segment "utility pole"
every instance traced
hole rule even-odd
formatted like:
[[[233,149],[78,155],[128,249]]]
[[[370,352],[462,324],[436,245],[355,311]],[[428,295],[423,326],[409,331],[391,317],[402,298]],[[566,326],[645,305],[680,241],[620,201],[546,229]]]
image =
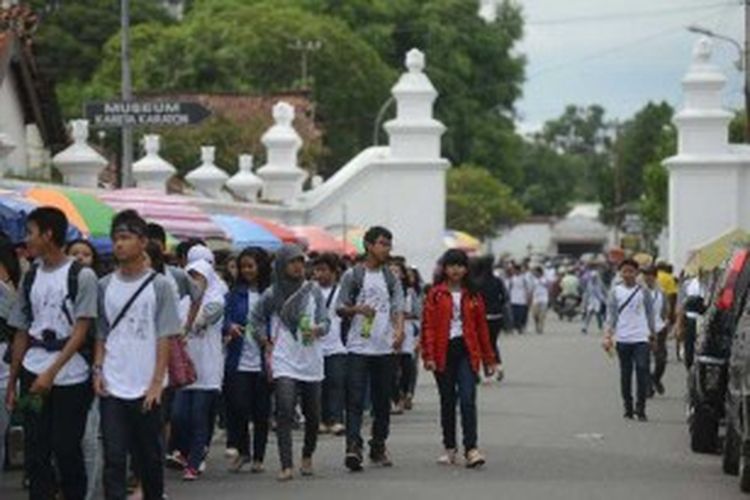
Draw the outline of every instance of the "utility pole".
[[[308,82],[308,58],[310,54],[321,49],[322,45],[322,42],[318,40],[304,41],[297,39],[295,43],[289,45],[290,48],[301,53],[301,70],[302,88],[306,90],[309,89]]]
[[[130,12],[129,4],[130,0],[121,0],[121,86],[122,98],[124,102],[130,102],[132,99],[132,82],[130,66],[130,49],[129,42]],[[122,128],[122,146],[121,173],[120,181],[123,188],[132,187],[133,138],[133,130],[132,126],[128,124],[124,124]]]

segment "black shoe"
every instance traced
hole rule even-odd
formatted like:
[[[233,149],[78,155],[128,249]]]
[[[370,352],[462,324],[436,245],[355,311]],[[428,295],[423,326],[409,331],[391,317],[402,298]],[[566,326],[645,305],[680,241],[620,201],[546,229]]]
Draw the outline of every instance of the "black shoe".
[[[631,420],[635,419],[634,418],[634,414],[632,410],[626,410],[623,415],[623,418]]]
[[[654,381],[653,384],[655,391],[660,395],[664,395],[665,391],[664,385],[663,385],[661,381]]]
[[[345,458],[345,466],[352,472],[357,472],[362,471],[363,467],[362,466],[362,454],[360,448],[352,448],[347,450]]]
[[[655,389],[653,385],[654,384],[650,385],[647,391],[647,398],[650,399],[654,397],[655,395]]]
[[[647,422],[648,420],[648,419],[644,411],[643,411],[636,413],[637,420],[640,422]]]

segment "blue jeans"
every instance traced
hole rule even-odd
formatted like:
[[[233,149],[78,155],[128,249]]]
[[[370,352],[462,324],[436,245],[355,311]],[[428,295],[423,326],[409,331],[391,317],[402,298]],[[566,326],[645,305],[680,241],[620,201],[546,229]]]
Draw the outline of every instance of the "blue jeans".
[[[466,451],[476,448],[478,439],[478,427],[476,401],[476,392],[477,376],[472,369],[468,352],[462,337],[450,341],[448,350],[445,370],[441,372],[436,372],[435,375],[440,397],[441,423],[443,435],[443,444],[446,449],[456,449],[456,403],[460,402],[461,419],[463,438],[463,444]]]
[[[219,390],[183,389],[176,393],[173,405],[172,421],[174,426],[173,431],[176,447],[187,458],[188,466],[196,471],[205,457],[213,427],[214,408],[219,394]]]
[[[344,420],[346,369],[347,358],[346,354],[336,354],[325,357],[325,377],[322,387],[322,422],[327,425],[339,424],[343,424]]]
[[[143,412],[143,398],[132,400],[125,400],[109,396],[100,399],[100,413],[104,455],[104,487],[105,497],[109,500],[125,500],[127,496],[127,455],[132,452],[134,463],[138,464],[136,472],[141,481],[144,500],[162,500],[164,488],[163,462],[164,456],[162,441],[162,410],[158,406],[147,412]]]
[[[395,355],[362,355],[350,353],[347,356],[347,393],[346,436],[347,450],[361,450],[363,445],[361,434],[362,420],[369,379],[369,384],[373,415],[371,447],[371,452],[380,453],[385,449],[385,444],[389,434],[392,384],[395,368]]]
[[[635,411],[640,413],[645,411],[646,399],[650,382],[650,346],[648,342],[628,343],[617,342],[617,350],[621,373],[621,391],[624,407],[626,412],[633,412],[632,379],[634,370],[636,375],[636,402]]]

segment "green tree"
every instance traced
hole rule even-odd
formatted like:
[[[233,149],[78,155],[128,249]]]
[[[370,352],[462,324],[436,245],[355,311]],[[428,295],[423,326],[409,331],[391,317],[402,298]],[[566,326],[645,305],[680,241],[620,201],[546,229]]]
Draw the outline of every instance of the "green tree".
[[[662,161],[676,152],[676,146],[677,136],[675,128],[671,126],[663,127],[658,137],[659,141],[653,161],[646,164],[643,170],[643,192],[640,202],[640,214],[644,224],[644,234],[647,244],[652,247],[654,242],[668,221],[668,192],[669,174],[666,168],[662,165]]]
[[[397,75],[380,60],[377,53],[339,21],[272,3],[259,3],[255,5],[238,5],[235,9],[209,13],[195,7],[181,24],[166,28],[148,23],[132,29],[132,66],[135,91],[141,93],[178,91],[186,89],[196,92],[244,92],[261,94],[287,90],[294,87],[300,76],[300,56],[289,46],[295,39],[320,40],[323,46],[311,58],[310,73],[314,83],[312,91],[317,116],[325,129],[331,156],[329,163],[317,169],[324,174],[332,173],[355,153],[370,143],[373,121],[381,102],[385,99]],[[105,45],[103,62],[85,93],[89,96],[109,97],[115,92],[119,83],[119,64],[115,56],[119,51],[119,37],[114,37]]]
[[[522,218],[525,214],[525,210],[519,201],[515,199],[510,188],[495,178],[485,168],[471,165],[451,168],[448,172],[447,181],[447,223],[449,228],[465,231],[479,238],[485,238],[494,236],[498,227],[503,224],[512,223]]]
[[[730,143],[736,143],[741,144],[746,142],[745,135],[747,116],[744,110],[737,110],[733,119],[730,124]]]

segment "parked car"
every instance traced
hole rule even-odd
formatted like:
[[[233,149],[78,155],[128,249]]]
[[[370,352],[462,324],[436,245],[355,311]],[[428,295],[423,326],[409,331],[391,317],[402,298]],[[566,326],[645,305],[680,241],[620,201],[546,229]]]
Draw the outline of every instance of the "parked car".
[[[697,347],[695,361],[688,378],[689,400],[689,425],[692,451],[700,453],[718,453],[721,449],[719,434],[720,426],[726,415],[727,388],[728,382],[728,366],[734,335],[746,301],[748,288],[750,284],[750,249],[739,249],[734,251],[720,275],[707,302]],[[689,304],[685,306],[699,312],[702,304]]]

